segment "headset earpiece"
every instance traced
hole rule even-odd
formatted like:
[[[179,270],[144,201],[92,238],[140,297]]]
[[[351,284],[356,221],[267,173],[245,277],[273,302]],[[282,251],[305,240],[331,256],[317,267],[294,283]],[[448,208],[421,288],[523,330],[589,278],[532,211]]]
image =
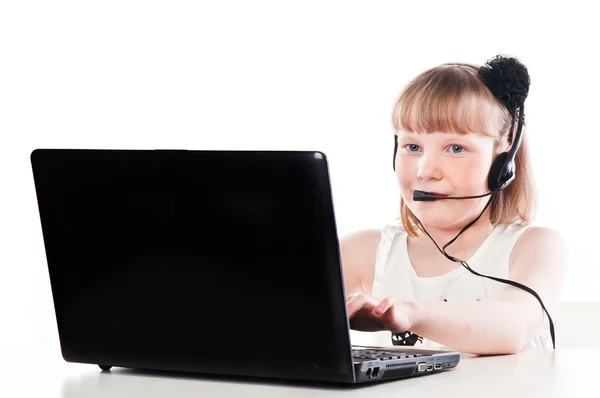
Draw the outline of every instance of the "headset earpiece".
[[[511,149],[507,152],[500,153],[493,162],[488,175],[488,187],[491,192],[495,191],[499,191],[505,188],[515,179],[516,175],[515,158],[522,141],[522,129],[524,122],[523,104],[521,105],[518,114],[518,124],[517,131],[513,139]],[[515,119],[513,115],[513,124]]]
[[[509,158],[509,152],[503,152],[498,155],[491,166],[488,178],[488,187],[490,192],[502,190],[514,180],[515,176],[515,164],[513,160]]]

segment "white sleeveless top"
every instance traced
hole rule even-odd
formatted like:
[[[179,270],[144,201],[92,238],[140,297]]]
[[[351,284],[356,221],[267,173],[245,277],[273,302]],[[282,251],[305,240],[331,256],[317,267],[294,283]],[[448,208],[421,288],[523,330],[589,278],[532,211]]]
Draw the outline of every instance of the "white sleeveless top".
[[[508,285],[503,283],[474,275],[462,266],[446,274],[435,277],[419,277],[412,266],[407,249],[407,234],[400,224],[386,224],[381,231],[381,240],[376,252],[375,271],[371,296],[381,299],[390,296],[397,300],[458,301],[488,300],[497,298]],[[495,227],[473,256],[467,262],[472,269],[482,274],[507,279],[509,275],[509,257],[516,242],[526,228],[515,225],[500,225]],[[361,345],[392,346],[392,333],[388,331],[367,333],[365,332],[351,331],[352,344]],[[552,341],[549,331],[549,321],[544,314],[544,322],[539,332],[524,348],[552,348]],[[404,344],[409,345],[432,347],[443,347],[439,344],[416,335],[403,335],[409,339]]]

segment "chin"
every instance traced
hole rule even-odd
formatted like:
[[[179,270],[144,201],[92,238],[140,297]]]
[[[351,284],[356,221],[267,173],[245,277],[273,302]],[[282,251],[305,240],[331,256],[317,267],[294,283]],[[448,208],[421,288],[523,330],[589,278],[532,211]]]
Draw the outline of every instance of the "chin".
[[[441,200],[437,202],[428,202],[423,204],[419,204],[411,206],[411,210],[416,217],[420,220],[422,224],[435,226],[441,228],[454,226],[457,222],[463,218],[464,214],[462,213],[460,217],[455,214],[457,213],[444,206],[448,204],[443,204]]]

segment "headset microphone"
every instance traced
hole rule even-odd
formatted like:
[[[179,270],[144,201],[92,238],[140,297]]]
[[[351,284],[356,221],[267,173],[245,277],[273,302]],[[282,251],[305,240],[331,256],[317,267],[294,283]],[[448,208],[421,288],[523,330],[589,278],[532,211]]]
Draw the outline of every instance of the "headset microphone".
[[[413,201],[432,201],[446,199],[468,199],[479,198],[491,195],[494,191],[489,192],[485,194],[472,196],[442,196],[427,192],[418,190],[413,190]]]

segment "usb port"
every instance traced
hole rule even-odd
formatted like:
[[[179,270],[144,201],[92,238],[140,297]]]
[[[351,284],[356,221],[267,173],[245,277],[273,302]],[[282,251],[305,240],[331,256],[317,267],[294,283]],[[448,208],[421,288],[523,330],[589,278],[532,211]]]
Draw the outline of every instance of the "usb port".
[[[426,368],[428,372],[429,371],[432,371],[434,367],[432,364],[427,364]]]
[[[442,363],[435,363],[434,368],[435,370],[439,370],[442,369]]]
[[[418,370],[419,372],[423,372],[426,371],[426,363],[419,363],[418,366]]]

